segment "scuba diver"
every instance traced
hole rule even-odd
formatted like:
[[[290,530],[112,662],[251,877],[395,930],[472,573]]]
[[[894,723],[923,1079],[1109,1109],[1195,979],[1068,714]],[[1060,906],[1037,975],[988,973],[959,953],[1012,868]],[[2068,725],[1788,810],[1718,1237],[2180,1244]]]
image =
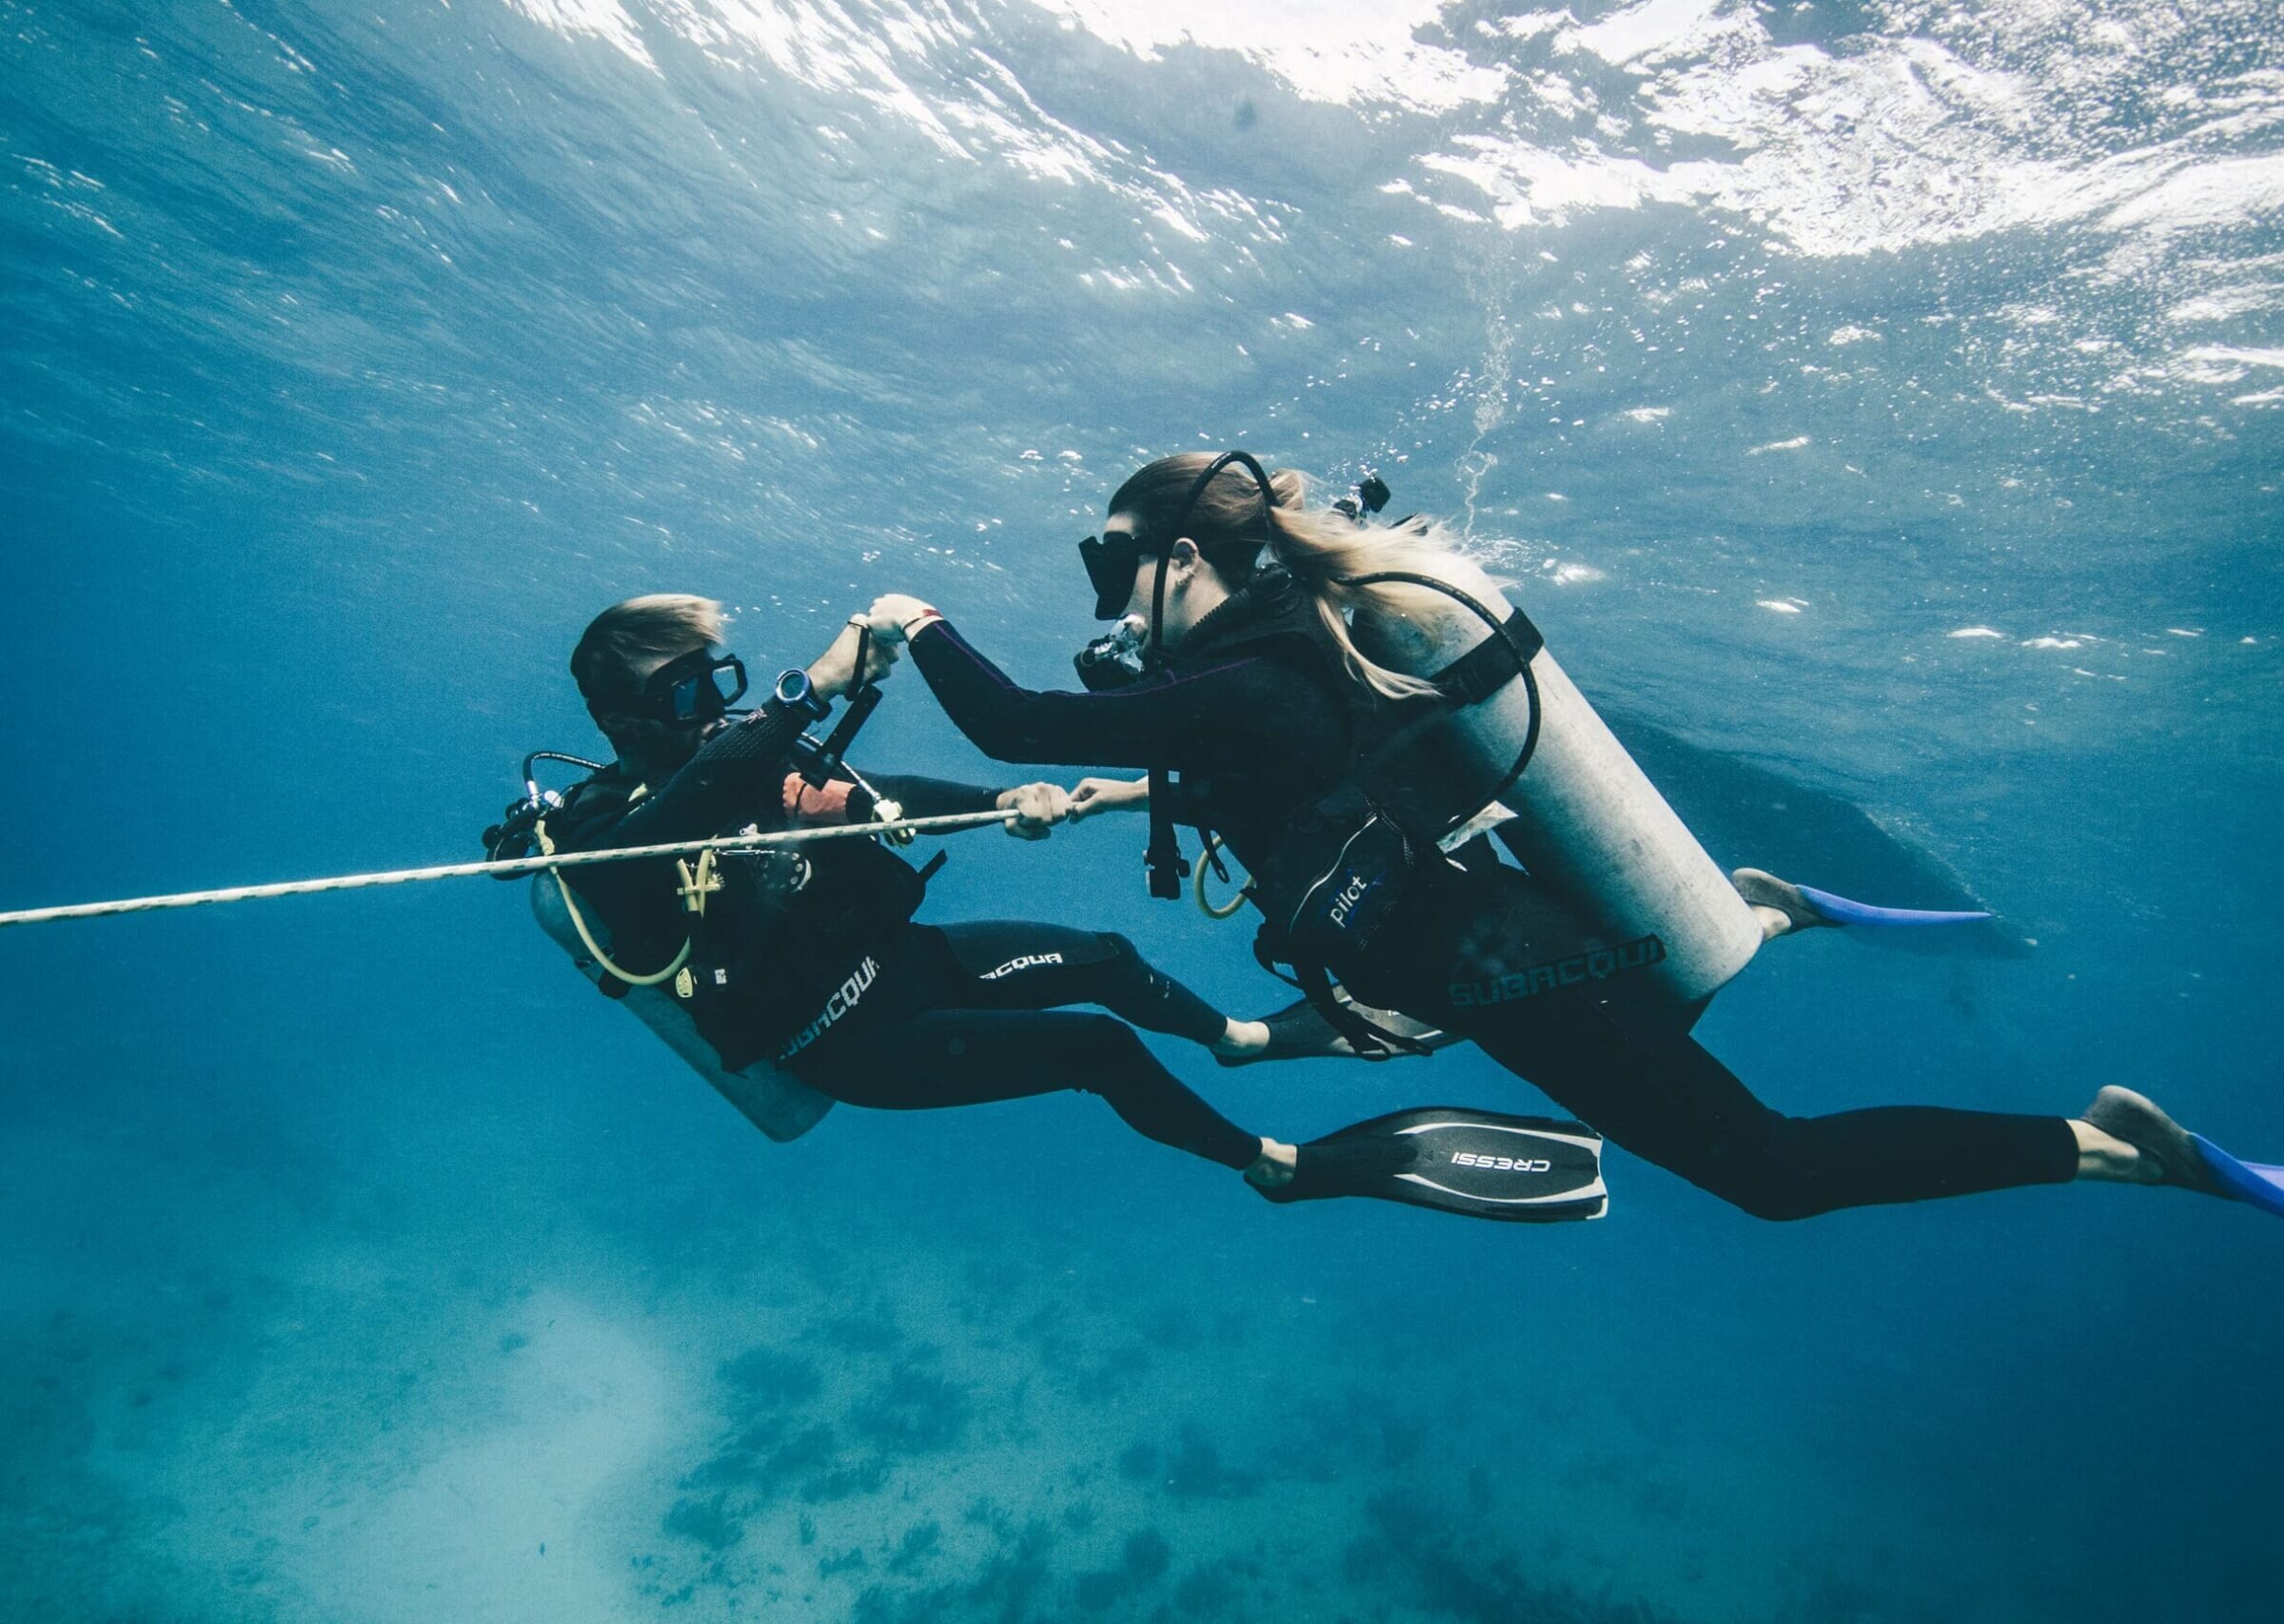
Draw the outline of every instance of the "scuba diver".
[[[1765,940],[1808,928],[1913,926],[1985,917],[1870,908],[1751,869],[1722,874],[1546,651],[1543,636],[1433,521],[1372,522],[1388,490],[1374,478],[1333,507],[1309,506],[1300,476],[1237,453],[1173,455],[1140,469],[1114,493],[1103,533],[1079,544],[1099,619],[1118,622],[1076,659],[1084,692],[1030,690],[1014,683],[922,599],[888,594],[867,615],[876,636],[902,640],[953,723],[999,761],[1148,770],[1145,780],[1086,779],[1071,815],[1147,809],[1152,892],[1175,896],[1187,873],[1174,826],[1202,833],[1209,863],[1225,848],[1250,871],[1245,893],[1264,916],[1255,955],[1303,987],[1359,1046],[1409,1047],[1324,994],[1332,987],[1467,1040],[1616,1143],[1760,1219],[1791,1221],[1841,1209],[2084,1179],[2182,1186],[2284,1211],[2284,1172],[2240,1164],[2129,1090],[2110,1087],[2078,1118],[1893,1105],[1801,1119],[1769,1108],[1688,1032],[1706,1003]],[[1408,1164],[1391,1141],[1388,1163],[1350,1193],[1382,1194]]]
[[[663,855],[554,871],[538,883],[556,887],[605,993],[648,995],[671,979],[674,1001],[729,1073],[789,1074],[829,1100],[886,1110],[951,1107],[1078,1089],[1097,1094],[1138,1134],[1241,1172],[1257,1189],[1331,1195],[1346,1161],[1381,1155],[1375,1146],[1305,1150],[1237,1127],[1156,1061],[1133,1027],[1177,1036],[1209,1048],[1223,1065],[1352,1052],[1343,1038],[1305,1006],[1260,1022],[1232,1021],[1146,962],[1125,937],[1029,921],[923,925],[915,920],[933,864],[916,871],[875,837],[703,852],[695,865]],[[1069,812],[1068,792],[1049,783],[995,791],[916,776],[864,776],[839,758],[898,652],[854,618],[815,664],[783,672],[758,710],[732,711],[747,688],[743,663],[722,652],[720,605],[703,597],[659,594],[620,602],[590,623],[571,657],[571,674],[618,758],[561,795],[531,792],[485,839],[492,857],[591,851],[828,824],[1006,810],[1011,834],[1040,839]],[[1463,1151],[1481,1134],[1512,1137],[1496,1114],[1444,1112],[1437,1128]],[[773,1138],[797,1135],[823,1108],[777,1132],[708,1064],[699,1064]],[[824,744],[803,734],[844,695],[854,702]],[[1460,1191],[1421,1203],[1465,1210]],[[1575,1203],[1599,1172],[1565,1191]],[[1065,1010],[1074,1004],[1099,1005],[1112,1015]]]

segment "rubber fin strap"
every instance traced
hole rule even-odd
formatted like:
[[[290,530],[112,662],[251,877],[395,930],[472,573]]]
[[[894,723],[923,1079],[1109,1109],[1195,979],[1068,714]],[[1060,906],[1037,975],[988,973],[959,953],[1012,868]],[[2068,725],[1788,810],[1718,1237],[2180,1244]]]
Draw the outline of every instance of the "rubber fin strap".
[[[1986,911],[1920,910],[1880,907],[1861,903],[1803,885],[1794,887],[1825,918],[1840,925],[1874,927],[1919,927],[1978,923],[1990,920],[1994,915]]]
[[[2284,1167],[2244,1162],[2199,1135],[2191,1135],[2217,1182],[2235,1198],[2274,1215],[2284,1216]]]
[[[1336,997],[1327,967],[1317,963],[1294,963],[1292,980],[1313,1008],[1363,1058],[1387,1058],[1398,1053],[1424,1055],[1432,1052],[1432,1046],[1413,1037],[1386,1029]]]

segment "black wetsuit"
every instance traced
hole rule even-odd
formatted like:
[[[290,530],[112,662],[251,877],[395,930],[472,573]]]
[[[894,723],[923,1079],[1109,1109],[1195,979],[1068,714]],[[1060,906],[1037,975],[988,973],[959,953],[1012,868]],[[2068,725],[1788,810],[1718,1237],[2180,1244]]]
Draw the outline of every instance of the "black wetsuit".
[[[1361,955],[1329,967],[1358,998],[1456,1031],[1616,1143],[1759,1217],[1794,1220],[1840,1208],[2071,1180],[2077,1170],[2076,1140],[2064,1119],[1897,1106],[1799,1119],[1770,1109],[1668,1015],[1633,1002],[1623,973],[1539,989],[1529,971],[1606,948],[1549,890],[1476,839],[1456,854],[1464,869],[1415,887]],[[1313,606],[1278,572],[1200,620],[1164,669],[1114,693],[1034,692],[1016,686],[941,620],[919,629],[911,654],[951,718],[986,753],[1014,762],[1174,770],[1182,774],[1172,812],[1177,821],[1219,832],[1258,882],[1278,871],[1290,818],[1340,782],[1350,759],[1355,713],[1308,620]]]
[[[730,1069],[768,1059],[834,1100],[873,1108],[929,1109],[1080,1089],[1100,1095],[1138,1133],[1236,1169],[1256,1160],[1260,1141],[1229,1122],[1158,1063],[1126,1022],[1208,1045],[1226,1030],[1222,1015],[1147,964],[1124,937],[1018,920],[930,927],[910,920],[922,884],[906,864],[869,840],[842,839],[805,846],[809,879],[790,904],[767,905],[736,856],[721,859],[727,889],[713,901],[692,954],[692,1016]],[[677,842],[753,826],[785,828],[788,758],[800,733],[798,714],[774,704],[719,729],[675,776],[639,798],[616,768],[583,783],[547,822],[560,849],[581,850]],[[574,868],[567,877],[611,929],[615,958],[636,970],[668,962],[691,930],[671,858]],[[912,816],[990,809],[997,792],[916,777],[873,779]],[[1072,1004],[1098,1004],[1121,1017],[1061,1010]]]

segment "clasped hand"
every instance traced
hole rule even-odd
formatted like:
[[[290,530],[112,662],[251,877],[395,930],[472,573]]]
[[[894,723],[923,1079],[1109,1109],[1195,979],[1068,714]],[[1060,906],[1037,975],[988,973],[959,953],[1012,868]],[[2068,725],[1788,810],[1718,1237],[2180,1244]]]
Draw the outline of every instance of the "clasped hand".
[[[1000,811],[1014,811],[1018,815],[1007,825],[1008,834],[1030,841],[1048,838],[1053,826],[1072,815],[1071,793],[1058,784],[1034,782],[1002,792],[995,802]]]
[[[854,616],[824,654],[807,669],[815,692],[827,698],[842,697],[855,689],[883,679],[900,656],[901,636],[892,638],[872,631],[864,616]],[[859,675],[856,668],[860,644],[864,652],[864,671]]]
[[[877,597],[864,616],[874,637],[899,645],[906,640],[906,629],[913,622],[932,613],[932,605],[910,595],[891,593]]]

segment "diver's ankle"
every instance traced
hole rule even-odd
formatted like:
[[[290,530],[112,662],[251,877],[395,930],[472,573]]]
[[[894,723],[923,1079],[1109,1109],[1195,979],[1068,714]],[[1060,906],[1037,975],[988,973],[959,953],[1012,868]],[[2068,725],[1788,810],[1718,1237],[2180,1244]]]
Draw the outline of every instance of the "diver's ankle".
[[[1260,1142],[1260,1154],[1243,1175],[1248,1182],[1262,1189],[1279,1189],[1291,1182],[1297,1169],[1297,1146],[1264,1137]]]
[[[1240,1021],[1232,1018],[1226,1021],[1224,1034],[1211,1044],[1211,1051],[1218,1055],[1233,1058],[1258,1053],[1269,1047],[1271,1034],[1267,1023],[1259,1021]]]
[[[2078,1157],[2077,1180],[2143,1184],[2157,1182],[2163,1176],[2153,1161],[2128,1143],[2081,1119],[2070,1119],[2069,1124],[2077,1143]]]

